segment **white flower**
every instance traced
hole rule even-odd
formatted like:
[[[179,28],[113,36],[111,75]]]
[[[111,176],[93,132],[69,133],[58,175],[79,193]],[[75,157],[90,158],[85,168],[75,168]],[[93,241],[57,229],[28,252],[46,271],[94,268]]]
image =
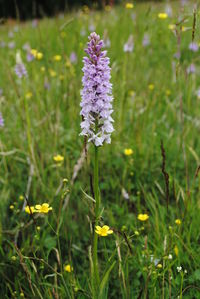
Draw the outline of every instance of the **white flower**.
[[[181,272],[182,271],[182,267],[180,266],[178,266],[177,269],[178,272]]]
[[[16,54],[16,62],[17,64],[21,64],[22,62],[21,54],[19,50],[18,50]]]
[[[172,260],[173,257],[172,254],[169,254],[168,259],[171,260]]]
[[[124,199],[129,200],[129,195],[127,191],[123,188],[122,189],[122,195]]]
[[[133,36],[131,35],[130,34],[128,41],[125,43],[123,48],[124,52],[132,52],[134,48]]]

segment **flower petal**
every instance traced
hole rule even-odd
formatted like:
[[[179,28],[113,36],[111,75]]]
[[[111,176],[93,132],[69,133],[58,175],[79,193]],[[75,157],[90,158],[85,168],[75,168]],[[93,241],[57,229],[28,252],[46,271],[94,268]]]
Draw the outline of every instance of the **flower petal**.
[[[41,205],[35,205],[35,208],[39,210],[41,209]]]
[[[107,234],[112,234],[113,232],[113,230],[109,230],[108,229]]]
[[[97,230],[95,230],[96,233],[100,235],[101,235],[101,232]]]
[[[96,228],[96,230],[100,231],[101,229],[101,227],[99,226],[94,227]]]
[[[48,203],[44,203],[43,202],[42,207],[47,207],[48,209],[49,205]]]
[[[105,224],[102,228],[106,230],[109,230],[109,226],[106,225]]]

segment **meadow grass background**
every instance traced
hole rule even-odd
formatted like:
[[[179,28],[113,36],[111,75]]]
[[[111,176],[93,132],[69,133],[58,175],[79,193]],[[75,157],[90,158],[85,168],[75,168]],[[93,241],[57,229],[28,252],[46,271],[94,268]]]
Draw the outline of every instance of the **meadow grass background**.
[[[115,261],[112,271],[107,276],[102,298],[179,298],[200,298],[200,256],[199,177],[196,171],[200,163],[199,135],[200,129],[200,97],[197,92],[200,87],[200,62],[199,51],[193,53],[189,48],[192,38],[194,15],[194,3],[174,1],[170,5],[173,14],[166,19],[158,19],[158,13],[166,11],[166,3],[158,4],[152,2],[135,4],[134,9],[127,9],[123,6],[112,8],[107,7],[105,11],[79,11],[49,19],[40,20],[36,28],[32,22],[19,23],[10,21],[0,27],[0,41],[7,44],[0,48],[0,87],[3,91],[0,97],[0,108],[5,124],[0,130],[0,209],[1,213],[0,270],[1,283],[0,298],[92,298],[89,253],[92,237],[91,229],[94,218],[92,202],[86,194],[92,197],[93,145],[88,148],[87,159],[78,160],[84,152],[84,141],[80,135],[80,95],[84,50],[90,30],[94,29],[102,38],[106,35],[110,40],[110,46],[107,50],[111,61],[114,102],[113,114],[115,131],[112,135],[112,144],[100,147],[100,188],[103,211],[101,223],[109,225],[114,231],[113,235],[99,239],[99,264],[102,278],[111,264]],[[35,223],[31,216],[24,212],[25,200],[19,200],[20,196],[27,194],[30,205],[49,203],[53,210],[44,216],[35,216]],[[14,71],[16,52],[19,48],[27,69],[29,78],[18,79]],[[169,175],[169,206],[167,210],[165,182],[161,167],[163,160],[161,153],[161,139],[164,145],[166,170]],[[43,54],[42,60],[26,61],[26,52],[22,47],[26,43]],[[132,33],[134,41],[133,53],[125,53],[122,48]],[[200,43],[199,20],[199,11],[197,7],[194,41]],[[140,212],[150,215],[148,221],[142,223],[136,218]],[[149,34],[150,44],[145,47],[141,44],[145,33]],[[63,163],[59,164],[52,159],[57,153],[64,157]],[[77,54],[77,63],[71,63],[69,58],[72,51]],[[193,63],[196,67],[195,73],[188,74],[187,69]],[[73,271],[69,273],[63,270],[66,264],[73,266]],[[126,156],[123,151],[128,148],[134,150],[132,155]],[[11,40],[15,42],[15,48],[6,47]],[[54,55],[62,55],[61,61],[54,61]],[[174,56],[180,47],[180,59]],[[172,24],[177,24],[174,30],[168,28]],[[182,220],[180,226],[175,223],[176,219]],[[77,162],[81,168],[77,173]],[[64,178],[68,179],[68,183],[63,183]],[[176,271],[181,265],[182,271]]]

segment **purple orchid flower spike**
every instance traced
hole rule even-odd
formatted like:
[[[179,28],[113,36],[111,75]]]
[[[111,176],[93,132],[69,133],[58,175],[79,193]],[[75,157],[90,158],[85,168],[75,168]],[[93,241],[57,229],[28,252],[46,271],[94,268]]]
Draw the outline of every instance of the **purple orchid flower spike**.
[[[0,127],[3,127],[4,125],[4,120],[2,115],[0,111]]]
[[[112,85],[110,82],[111,75],[110,74],[109,59],[106,55],[107,51],[102,51],[103,43],[102,39],[101,41],[99,36],[94,32],[90,34],[89,39],[88,46],[85,50],[89,57],[84,57],[83,59],[84,65],[83,70],[84,74],[82,79],[83,87],[81,94],[82,100],[80,105],[81,107],[81,115],[83,120],[81,123],[81,135],[88,136],[88,142],[92,141],[96,146],[102,146],[104,142],[108,143],[112,142],[110,136],[114,129],[112,124],[113,122],[111,115],[113,111],[111,102],[112,103],[113,99],[112,92]]]
[[[27,71],[25,66],[23,62],[22,61],[21,56],[19,50],[16,55],[16,59],[15,72],[18,77],[19,78],[21,79],[23,77],[27,77]]]

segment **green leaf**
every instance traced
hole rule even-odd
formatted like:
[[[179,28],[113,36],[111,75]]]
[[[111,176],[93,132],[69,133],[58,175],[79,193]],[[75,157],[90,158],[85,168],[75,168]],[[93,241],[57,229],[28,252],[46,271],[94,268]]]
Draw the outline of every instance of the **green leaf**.
[[[100,287],[98,299],[105,299],[107,297],[106,292],[107,288],[107,284],[110,273],[112,270],[116,262],[117,261],[114,261],[105,274],[101,282]]]
[[[48,249],[53,249],[51,248],[56,247],[56,239],[50,236],[49,236],[45,238],[44,242],[44,246]]]
[[[200,269],[197,269],[194,273],[193,275],[195,279],[196,280],[200,280]]]

